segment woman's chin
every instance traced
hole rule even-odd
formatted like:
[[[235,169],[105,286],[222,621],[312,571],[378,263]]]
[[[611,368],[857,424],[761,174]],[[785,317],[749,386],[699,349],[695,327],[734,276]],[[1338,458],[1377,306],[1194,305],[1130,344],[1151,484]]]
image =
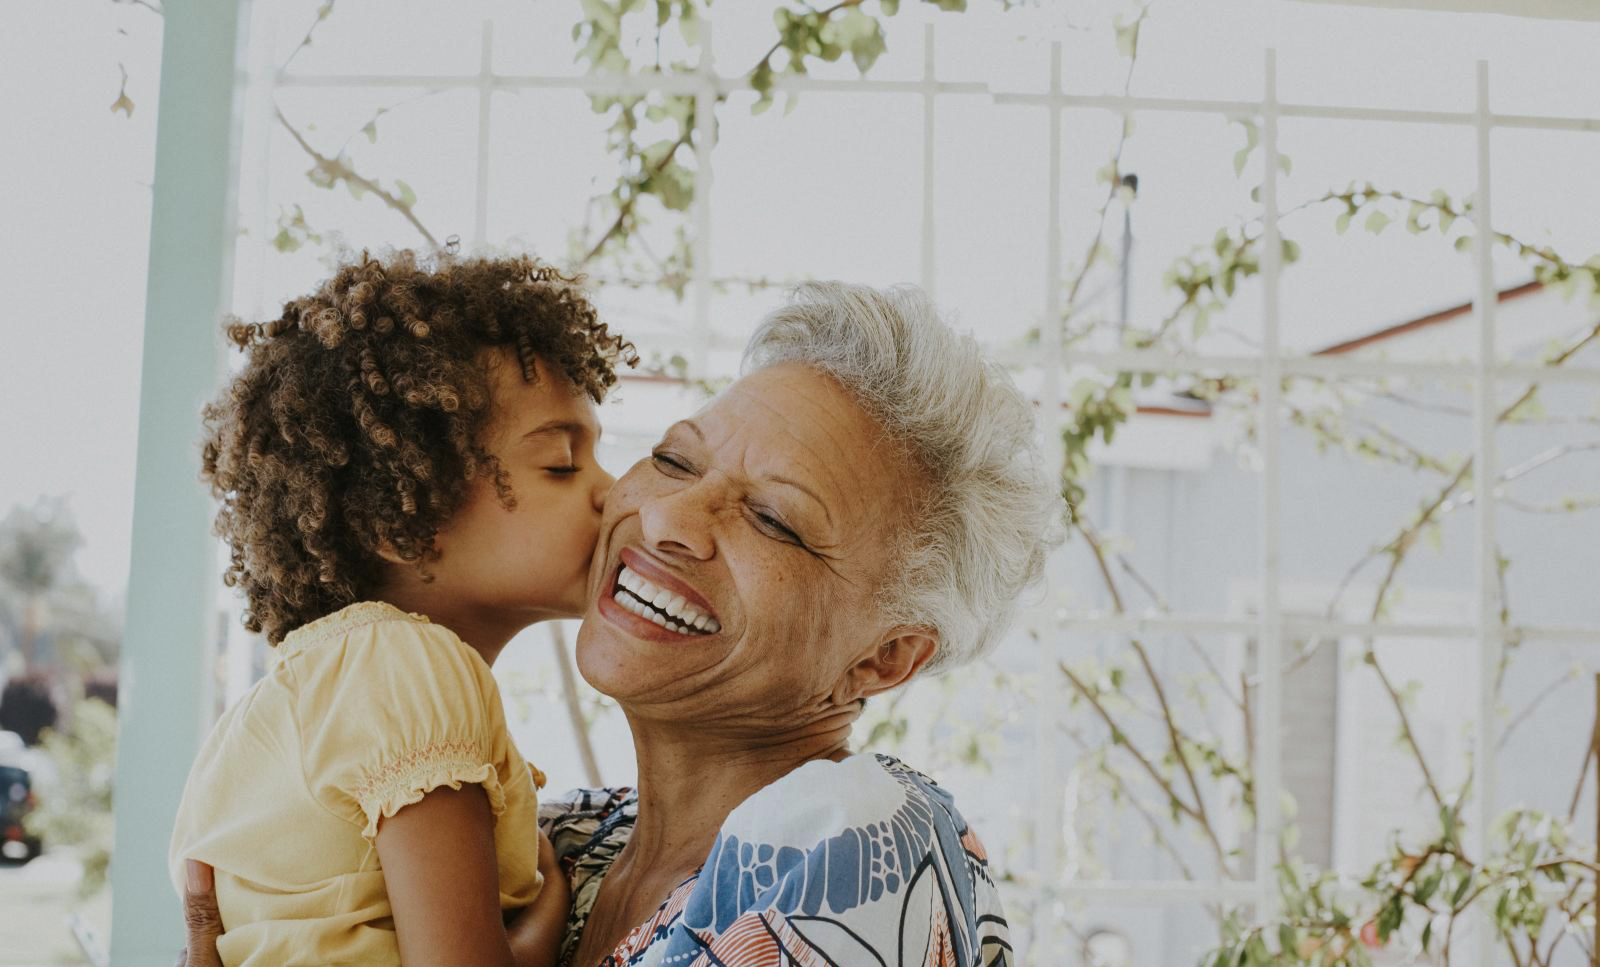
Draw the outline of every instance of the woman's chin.
[[[668,630],[623,609],[614,602],[604,597],[592,603],[577,634],[575,661],[584,679],[598,691],[616,700],[632,698],[653,699],[665,698],[671,682],[696,675],[721,657],[719,635],[687,636]]]

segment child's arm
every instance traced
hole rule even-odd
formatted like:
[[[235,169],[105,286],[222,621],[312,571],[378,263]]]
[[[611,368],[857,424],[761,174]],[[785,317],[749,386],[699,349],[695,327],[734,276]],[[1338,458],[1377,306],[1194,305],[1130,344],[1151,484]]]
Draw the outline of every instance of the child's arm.
[[[519,945],[526,953],[514,958],[499,904],[498,871],[493,834],[494,820],[487,798],[479,785],[467,785],[458,790],[440,786],[381,822],[375,840],[393,913],[402,964],[408,967],[546,967],[554,961],[547,953],[559,943],[559,927],[553,944]]]
[[[538,868],[543,877],[543,888],[533,904],[518,914],[507,928],[514,957],[519,965],[553,965],[557,963],[565,934],[571,906],[570,885],[556,858],[553,846],[546,835],[539,831],[540,849]]]

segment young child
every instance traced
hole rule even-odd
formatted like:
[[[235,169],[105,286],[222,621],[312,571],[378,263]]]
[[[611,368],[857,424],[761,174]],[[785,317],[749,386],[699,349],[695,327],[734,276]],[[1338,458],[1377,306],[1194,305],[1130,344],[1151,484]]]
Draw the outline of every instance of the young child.
[[[537,834],[535,784],[544,781],[512,745],[490,666],[509,639],[532,622],[581,615],[601,506],[612,479],[595,463],[596,404],[614,382],[617,360],[637,361],[630,345],[610,333],[572,280],[531,258],[419,260],[405,252],[344,265],[312,295],[289,302],[276,322],[228,326],[248,362],[205,413],[204,476],[221,502],[215,526],[232,551],[224,583],[244,588],[247,626],[277,647],[272,669],[217,724],[190,773],[170,849],[171,874],[181,894],[188,858],[211,864],[225,932],[218,950],[226,965],[550,965],[559,947],[567,910],[566,886]]]

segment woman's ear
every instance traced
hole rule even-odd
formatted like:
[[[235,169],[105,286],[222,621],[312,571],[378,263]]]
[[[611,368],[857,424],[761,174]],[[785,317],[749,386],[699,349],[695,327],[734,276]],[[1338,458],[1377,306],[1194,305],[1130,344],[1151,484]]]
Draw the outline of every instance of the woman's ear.
[[[836,703],[844,704],[892,690],[913,678],[935,654],[939,645],[937,631],[924,627],[902,627],[893,629],[879,641],[873,649],[860,657],[846,674],[835,694]]]

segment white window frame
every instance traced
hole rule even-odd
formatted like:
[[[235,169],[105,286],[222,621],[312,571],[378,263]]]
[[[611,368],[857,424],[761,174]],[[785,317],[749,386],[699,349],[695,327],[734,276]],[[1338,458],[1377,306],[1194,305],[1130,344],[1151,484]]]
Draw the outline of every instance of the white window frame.
[[[1295,2],[1410,9],[1443,12],[1493,14],[1534,18],[1577,20],[1600,20],[1600,7],[1591,0],[1295,0]]]

